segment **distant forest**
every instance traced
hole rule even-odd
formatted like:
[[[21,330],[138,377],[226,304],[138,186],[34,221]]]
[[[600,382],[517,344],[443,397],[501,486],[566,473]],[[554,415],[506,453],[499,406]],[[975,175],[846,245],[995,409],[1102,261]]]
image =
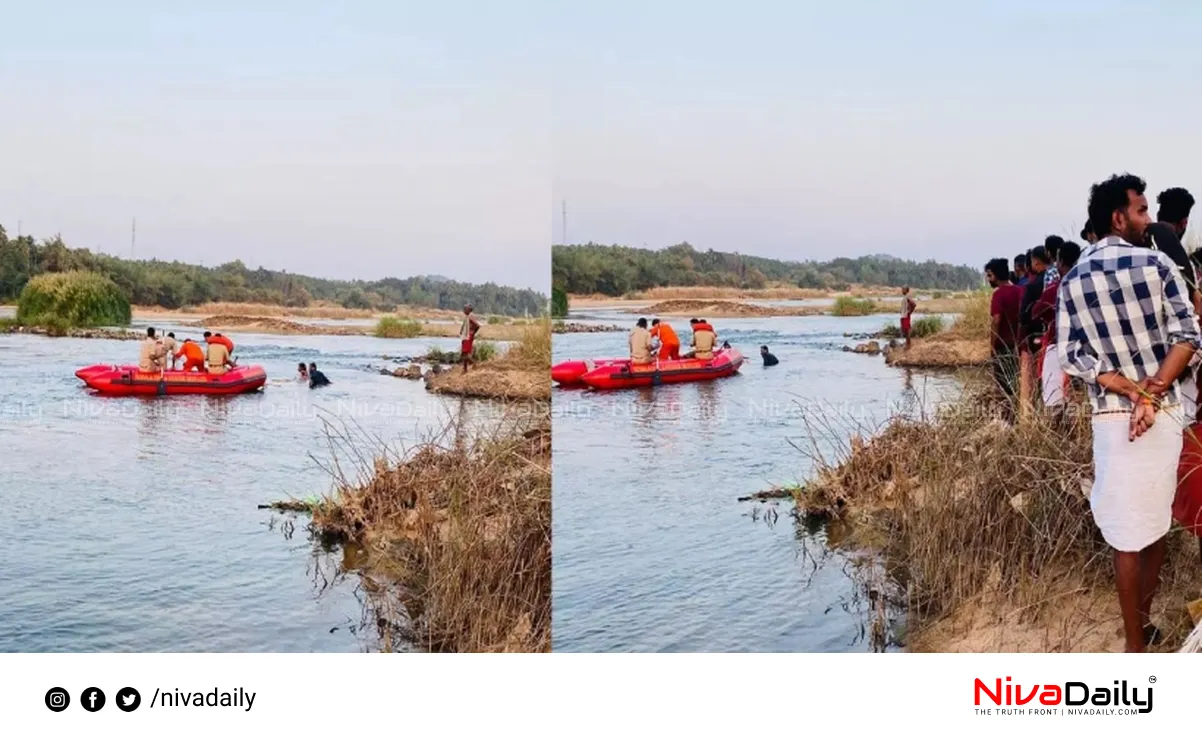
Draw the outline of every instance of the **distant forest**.
[[[787,261],[709,250],[702,252],[685,243],[658,250],[640,249],[615,245],[554,245],[552,251],[552,285],[571,294],[619,296],[631,292],[666,286],[707,286],[758,289],[781,283],[812,289],[844,290],[851,284],[890,286],[909,286],[926,289],[961,290],[982,285],[981,271],[967,266],[957,266],[930,260],[919,262],[882,255],[837,259],[830,261]]]
[[[303,307],[318,301],[332,302],[347,308],[390,311],[400,304],[443,309],[458,309],[470,302],[478,313],[516,316],[544,314],[548,309],[548,297],[538,292],[492,284],[467,284],[439,277],[386,278],[374,281],[341,281],[316,278],[261,268],[250,270],[240,260],[213,267],[154,260],[129,260],[66,246],[60,238],[36,241],[27,235],[10,239],[0,225],[0,302],[14,302],[30,278],[40,274],[77,270],[92,271],[111,278],[137,305],[156,305],[171,309],[211,302],[241,302]]]

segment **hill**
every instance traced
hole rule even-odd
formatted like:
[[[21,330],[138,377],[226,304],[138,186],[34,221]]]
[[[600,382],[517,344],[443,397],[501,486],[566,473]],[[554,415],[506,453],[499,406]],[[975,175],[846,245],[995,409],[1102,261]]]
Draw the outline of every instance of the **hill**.
[[[547,311],[549,299],[541,293],[488,283],[478,284],[461,283],[440,276],[380,279],[373,281],[342,281],[317,278],[262,268],[251,270],[239,260],[211,268],[174,261],[130,260],[66,246],[60,238],[37,241],[26,235],[11,240],[0,225],[0,302],[14,301],[32,276],[76,270],[92,271],[108,277],[125,292],[133,304],[161,306],[170,309],[213,302],[258,303],[301,308],[320,301],[335,303],[347,308],[390,311],[399,305],[455,310],[470,302],[479,313],[502,315],[539,315]]]
[[[962,290],[982,285],[981,270],[932,261],[917,262],[884,255],[837,259],[830,261],[786,261],[711,250],[702,252],[685,243],[658,250],[640,249],[617,245],[605,246],[590,243],[586,245],[554,245],[552,249],[552,269],[553,285],[571,294],[599,294],[614,296],[666,286],[705,286],[761,289],[773,284],[789,284],[800,288],[842,290],[853,284],[884,286],[908,285],[928,289]]]

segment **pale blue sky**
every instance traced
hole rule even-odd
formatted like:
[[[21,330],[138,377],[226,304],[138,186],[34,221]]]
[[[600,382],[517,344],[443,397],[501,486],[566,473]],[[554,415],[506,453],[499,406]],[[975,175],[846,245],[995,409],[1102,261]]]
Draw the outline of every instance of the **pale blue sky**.
[[[1202,50],[1202,6],[1184,2],[867,2],[814,3],[610,2],[600,9],[559,13],[553,23],[554,134],[553,239],[562,241],[561,200],[568,200],[568,240],[660,247],[688,239],[694,246],[799,260],[884,252],[911,258],[933,257],[976,266],[992,256],[1011,256],[1040,242],[1049,231],[1076,234],[1084,220],[1090,183],[1127,169],[1147,179],[1153,195],[1170,186],[1186,186],[1202,201]]]
[[[529,4],[449,2],[124,2],[3,3],[0,62],[0,224],[41,237],[60,232],[69,244],[129,255],[131,218],[137,217],[137,254],[211,265],[240,257],[248,264],[336,278],[377,278],[438,272],[462,280],[549,289],[548,228],[544,211],[550,188],[548,76],[535,43],[541,18]]]

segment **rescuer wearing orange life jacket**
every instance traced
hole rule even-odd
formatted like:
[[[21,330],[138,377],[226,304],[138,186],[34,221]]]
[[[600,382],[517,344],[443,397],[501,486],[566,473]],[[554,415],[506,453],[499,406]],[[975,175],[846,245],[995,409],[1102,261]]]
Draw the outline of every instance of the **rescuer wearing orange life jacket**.
[[[660,341],[658,356],[659,360],[679,359],[680,342],[678,336],[668,324],[653,318],[650,335]]]

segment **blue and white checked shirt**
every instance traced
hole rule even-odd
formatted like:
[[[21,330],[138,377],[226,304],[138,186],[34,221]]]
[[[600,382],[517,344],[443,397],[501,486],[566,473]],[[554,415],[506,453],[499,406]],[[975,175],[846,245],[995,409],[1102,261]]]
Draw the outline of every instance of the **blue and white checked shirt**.
[[[1057,349],[1064,372],[1086,381],[1094,413],[1129,410],[1133,407],[1127,397],[1103,390],[1096,381],[1099,374],[1116,371],[1136,383],[1156,373],[1173,345],[1187,341],[1197,350],[1202,344],[1202,333],[1183,280],[1173,261],[1159,251],[1135,246],[1113,235],[1087,248],[1076,265],[1063,278],[1058,291],[1057,326]],[[1182,402],[1177,380],[1173,380],[1163,399],[1166,405]],[[1190,366],[1197,364],[1196,353]]]
[[[1059,273],[1057,267],[1049,264],[1044,274],[1044,287],[1045,291],[1055,281],[1059,278]]]

